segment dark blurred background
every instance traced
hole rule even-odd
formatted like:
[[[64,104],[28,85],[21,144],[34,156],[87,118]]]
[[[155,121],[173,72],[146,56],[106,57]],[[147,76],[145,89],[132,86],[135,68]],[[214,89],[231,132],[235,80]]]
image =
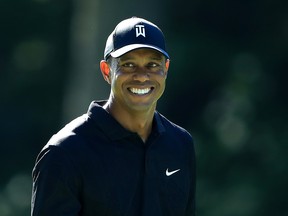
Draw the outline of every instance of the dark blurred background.
[[[123,19],[135,16],[143,17],[159,25],[166,36],[168,51],[171,57],[171,65],[167,81],[166,91],[159,102],[158,110],[176,123],[188,129],[195,138],[197,157],[197,211],[199,216],[288,216],[288,168],[287,159],[288,149],[287,100],[288,44],[288,1],[280,0],[259,1],[255,0],[219,0],[184,0],[180,1],[164,0],[155,1],[103,0],[0,0],[0,112],[1,117],[0,140],[0,216],[22,216],[30,214],[31,183],[31,173],[37,154],[51,136],[72,119],[86,112],[91,101],[97,99],[106,99],[109,94],[109,85],[103,80],[98,66],[103,54],[106,39],[117,23]]]

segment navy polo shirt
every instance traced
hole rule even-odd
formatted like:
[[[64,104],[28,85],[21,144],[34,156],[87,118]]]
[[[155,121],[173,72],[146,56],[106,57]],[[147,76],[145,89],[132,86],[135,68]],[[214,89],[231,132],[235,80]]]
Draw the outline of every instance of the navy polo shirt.
[[[93,101],[90,106],[88,112],[74,120],[52,137],[38,155],[33,172],[32,210],[31,216],[65,216],[193,216],[195,212],[195,152],[192,137],[187,131],[171,122],[159,113],[155,111],[152,131],[145,144],[137,134],[125,129],[109,114],[102,108],[103,103]]]

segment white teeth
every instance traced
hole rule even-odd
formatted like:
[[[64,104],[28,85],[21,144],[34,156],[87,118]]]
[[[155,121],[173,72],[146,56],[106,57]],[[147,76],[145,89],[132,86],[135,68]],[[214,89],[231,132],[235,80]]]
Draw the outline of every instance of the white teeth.
[[[130,88],[130,90],[132,93],[141,95],[146,94],[150,91],[150,88],[140,89],[134,88]]]

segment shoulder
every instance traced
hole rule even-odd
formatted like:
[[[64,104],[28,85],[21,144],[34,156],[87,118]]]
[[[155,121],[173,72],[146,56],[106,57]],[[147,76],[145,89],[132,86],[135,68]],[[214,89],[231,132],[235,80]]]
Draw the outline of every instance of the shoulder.
[[[74,144],[72,143],[76,143],[80,141],[82,127],[86,127],[87,121],[87,115],[85,114],[75,119],[69,123],[67,124],[60,130],[50,138],[50,139],[44,148],[48,146],[58,146],[63,147],[67,145],[69,143]]]
[[[167,133],[171,135],[174,135],[186,141],[187,142],[192,142],[193,144],[193,138],[190,132],[186,129],[173,122],[163,115],[159,113],[158,114],[158,115]]]
[[[76,161],[80,161],[85,159],[85,141],[82,135],[81,136],[81,131],[83,127],[87,127],[86,124],[87,124],[86,115],[84,115],[77,118],[66,125],[57,133],[53,135],[40,151],[37,156],[36,160],[35,169],[40,169],[40,167],[47,169],[52,168],[48,170],[60,170],[62,166],[64,170],[68,170],[74,167],[73,169],[78,166]],[[58,167],[57,169],[54,167]]]
[[[38,156],[38,159],[44,156],[47,157],[49,153],[49,155],[54,155],[52,156],[60,159],[58,160],[64,159],[69,156],[72,157],[79,152],[79,148],[83,148],[85,141],[85,139],[82,131],[85,131],[84,127],[88,127],[87,122],[87,115],[85,114],[73,120],[69,123],[64,126],[64,127],[51,137],[49,141],[44,146],[41,150]]]

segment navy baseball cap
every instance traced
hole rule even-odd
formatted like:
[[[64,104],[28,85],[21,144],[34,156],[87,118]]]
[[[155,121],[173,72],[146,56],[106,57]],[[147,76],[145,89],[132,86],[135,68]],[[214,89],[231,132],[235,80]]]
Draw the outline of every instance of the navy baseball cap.
[[[170,58],[166,50],[165,39],[163,33],[159,27],[152,23],[142,18],[132,17],[133,18],[126,19],[120,22],[109,36],[106,42],[106,45],[104,53],[104,59],[107,60],[111,56],[115,58],[119,57],[128,52],[140,48],[150,48],[158,51],[168,58]]]

